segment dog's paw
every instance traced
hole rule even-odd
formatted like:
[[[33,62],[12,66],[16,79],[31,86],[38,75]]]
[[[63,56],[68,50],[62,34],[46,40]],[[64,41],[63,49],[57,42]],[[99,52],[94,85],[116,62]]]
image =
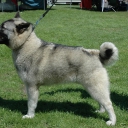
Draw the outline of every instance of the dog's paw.
[[[30,119],[34,117],[34,114],[33,116],[29,115],[25,115],[21,118],[24,119],[29,118]]]
[[[109,126],[114,126],[115,124],[115,123],[109,120],[110,121],[108,121],[105,123]]]

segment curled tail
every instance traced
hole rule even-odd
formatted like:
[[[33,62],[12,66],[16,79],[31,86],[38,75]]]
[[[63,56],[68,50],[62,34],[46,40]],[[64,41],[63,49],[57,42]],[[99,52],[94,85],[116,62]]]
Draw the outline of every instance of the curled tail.
[[[118,50],[114,44],[110,42],[107,42],[103,43],[100,47],[99,55],[100,61],[101,61],[103,65],[108,66],[110,66],[114,64],[118,59]]]

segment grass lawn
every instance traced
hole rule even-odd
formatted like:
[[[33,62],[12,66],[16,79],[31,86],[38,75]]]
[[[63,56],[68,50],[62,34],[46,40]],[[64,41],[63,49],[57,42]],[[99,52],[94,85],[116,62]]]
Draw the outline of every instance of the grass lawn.
[[[98,109],[98,103],[89,96],[83,88],[77,84],[63,84],[56,86],[44,86],[40,88],[40,94],[38,106],[36,110],[36,114],[35,118],[31,119],[27,119],[23,120],[21,115],[26,114],[27,110],[27,97],[24,91],[23,83],[19,78],[14,68],[11,56],[11,50],[4,45],[0,45],[0,128],[108,128],[105,123],[108,119],[107,113],[101,114],[95,113],[95,110]],[[111,97],[117,118],[117,123],[115,128],[128,128],[128,67],[127,62],[128,64],[128,12],[102,12],[82,10],[78,6],[72,5],[71,9],[69,5],[55,5],[52,9],[40,22],[35,31],[38,37],[39,37],[46,41],[64,44],[66,45],[81,46],[88,48],[94,48],[99,49],[100,45],[104,42],[109,41],[114,43],[118,47],[119,51],[119,60],[113,67],[107,68],[110,78],[110,83]],[[35,10],[33,11],[27,11],[21,12],[22,18],[30,22],[35,23],[45,10]],[[15,16],[15,12],[0,12],[0,23],[11,18]]]

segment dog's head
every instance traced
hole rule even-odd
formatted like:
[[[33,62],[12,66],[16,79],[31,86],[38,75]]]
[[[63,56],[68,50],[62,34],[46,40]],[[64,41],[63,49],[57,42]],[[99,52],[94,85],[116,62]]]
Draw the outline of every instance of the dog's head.
[[[17,13],[13,19],[8,20],[4,22],[0,25],[0,44],[4,44],[11,48],[12,49],[16,49],[22,45],[25,41],[26,39],[27,41],[28,36],[31,34],[33,25],[31,23],[27,22],[22,19],[21,18],[19,14],[19,12],[17,12]]]

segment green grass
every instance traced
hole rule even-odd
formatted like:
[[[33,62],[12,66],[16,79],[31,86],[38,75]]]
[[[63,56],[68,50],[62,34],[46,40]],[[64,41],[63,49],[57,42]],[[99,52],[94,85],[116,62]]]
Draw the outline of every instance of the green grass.
[[[27,113],[27,100],[26,95],[24,92],[23,84],[19,78],[14,68],[11,56],[11,50],[4,45],[0,45],[0,128],[66,128],[108,128],[105,123],[108,119],[107,113],[101,114],[94,113],[97,108],[98,110],[98,105],[86,92],[83,87],[76,84],[64,84],[56,86],[46,86],[40,88],[40,94],[38,106],[36,110],[36,115],[34,119],[30,119],[22,120],[22,115]],[[118,47],[119,51],[119,60],[113,67],[107,68],[110,78],[110,83],[111,97],[117,118],[117,123],[115,128],[128,128],[128,66],[128,50],[128,12],[101,12],[82,10],[77,6],[72,6],[71,9],[69,5],[67,6],[57,5],[41,20],[39,24],[35,30],[37,36],[49,42],[61,43],[66,45],[81,46],[88,48],[95,48],[99,49],[99,47],[103,42],[108,41],[112,42]],[[25,11],[21,13],[22,18],[30,22],[35,23],[44,11],[42,10],[37,10],[33,11]],[[0,12],[0,23],[11,18],[15,16],[15,12]]]

